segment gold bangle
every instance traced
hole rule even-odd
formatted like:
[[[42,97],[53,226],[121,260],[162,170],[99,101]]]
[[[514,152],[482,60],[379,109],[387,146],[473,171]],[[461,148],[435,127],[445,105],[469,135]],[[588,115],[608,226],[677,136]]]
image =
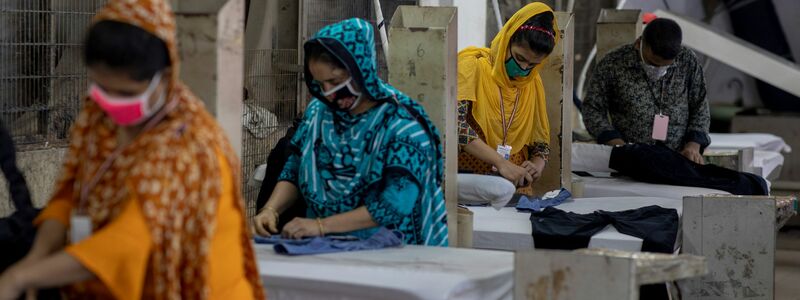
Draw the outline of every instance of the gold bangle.
[[[320,218],[316,218],[319,228],[320,232],[320,236],[325,236],[325,231]]]

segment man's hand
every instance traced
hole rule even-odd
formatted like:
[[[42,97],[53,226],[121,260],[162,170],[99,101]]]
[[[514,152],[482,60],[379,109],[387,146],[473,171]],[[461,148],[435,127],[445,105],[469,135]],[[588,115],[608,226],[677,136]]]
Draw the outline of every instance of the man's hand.
[[[698,164],[704,164],[704,159],[700,151],[700,145],[695,142],[687,142],[684,148],[681,152],[681,154],[690,160]]]
[[[608,140],[610,141],[606,142],[606,145],[612,146],[616,146],[625,145],[625,141],[619,138],[615,138],[617,139]]]

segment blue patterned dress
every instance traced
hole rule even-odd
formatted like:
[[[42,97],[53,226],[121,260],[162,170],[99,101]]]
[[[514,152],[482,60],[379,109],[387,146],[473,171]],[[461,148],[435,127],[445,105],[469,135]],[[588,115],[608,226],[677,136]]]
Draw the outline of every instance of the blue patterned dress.
[[[317,43],[323,46],[347,67],[354,81],[379,104],[366,112],[356,115],[333,109],[321,95],[321,90],[306,67],[306,80],[310,91],[315,97],[306,110],[303,120],[290,144],[292,152],[279,180],[288,181],[297,186],[308,205],[308,217],[326,217],[347,212],[365,206],[375,222],[382,226],[401,231],[407,244],[446,246],[448,236],[444,196],[442,191],[443,161],[438,131],[420,105],[379,78],[377,72],[373,30],[369,22],[359,19],[350,19],[323,28],[305,44]],[[363,238],[370,236],[378,228],[371,228],[348,233]]]

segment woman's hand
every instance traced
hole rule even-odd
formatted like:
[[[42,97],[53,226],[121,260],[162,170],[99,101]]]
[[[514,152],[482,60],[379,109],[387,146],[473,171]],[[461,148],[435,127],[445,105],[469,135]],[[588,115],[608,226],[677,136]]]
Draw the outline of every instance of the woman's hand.
[[[7,269],[6,274],[12,270],[19,270],[28,268],[35,265],[49,256],[63,249],[66,243],[66,233],[67,227],[58,221],[52,220],[45,220],[39,227],[37,231],[35,242],[26,256]],[[37,299],[37,289],[28,289],[26,293],[26,299]],[[0,299],[5,299],[1,297]]]
[[[252,225],[254,233],[260,236],[269,237],[278,233],[277,224],[279,219],[279,215],[277,211],[270,206],[265,206],[253,219]]]
[[[323,235],[321,223],[321,220],[304,218],[299,218],[294,218],[294,219],[285,225],[282,231],[282,236],[286,238],[299,239],[306,237],[319,236]]]
[[[0,300],[15,300],[19,298],[22,294],[25,288],[22,284],[17,273],[18,267],[14,267],[6,270],[0,277]]]
[[[525,184],[533,182],[533,178],[526,168],[516,165],[508,161],[504,161],[498,165],[497,168],[501,176],[502,176],[510,181],[518,187],[525,186]]]
[[[251,231],[258,235],[268,237],[278,233],[278,226],[279,214],[293,205],[299,195],[299,191],[295,185],[287,181],[279,181],[275,187],[268,201],[257,215],[252,218]]]
[[[546,165],[546,161],[542,157],[534,156],[533,158],[523,163],[522,167],[526,169],[531,176],[533,180],[532,182],[536,182],[543,174]]]
[[[12,270],[25,268],[33,265],[38,262],[47,257],[47,255],[49,254],[35,251],[31,251],[22,259],[7,269],[6,273],[10,273]],[[29,289],[25,292],[26,294],[26,299],[37,299],[37,294],[38,294],[36,289]],[[1,295],[0,299],[5,299]],[[2,289],[0,287],[0,292]]]
[[[31,262],[21,262],[10,268],[0,277],[0,300],[12,299],[16,300],[23,293],[28,289],[27,299],[36,299],[36,295],[32,291],[38,289],[64,286],[96,278],[94,274],[80,263],[77,259],[66,252],[61,251],[41,259]]]
[[[521,167],[525,168],[525,169],[532,178],[532,182],[536,182],[542,175],[543,170],[544,168],[529,160],[522,163]]]

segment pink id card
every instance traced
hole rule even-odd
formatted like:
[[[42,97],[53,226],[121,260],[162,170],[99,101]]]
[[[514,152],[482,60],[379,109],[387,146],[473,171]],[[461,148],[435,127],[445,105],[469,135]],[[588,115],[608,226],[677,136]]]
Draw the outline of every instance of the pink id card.
[[[667,136],[668,126],[669,120],[669,116],[658,114],[654,116],[652,133],[652,137],[654,140],[665,141]]]

